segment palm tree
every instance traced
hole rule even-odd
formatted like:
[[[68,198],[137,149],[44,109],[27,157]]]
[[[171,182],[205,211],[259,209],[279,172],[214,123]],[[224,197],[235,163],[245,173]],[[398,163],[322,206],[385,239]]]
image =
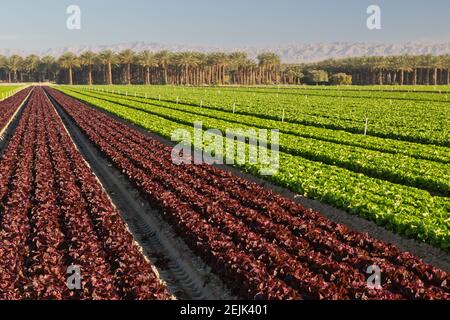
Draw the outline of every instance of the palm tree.
[[[195,55],[197,65],[194,79],[195,85],[199,85],[204,83],[206,78],[205,73],[205,68],[207,64],[208,60],[208,58],[207,54],[199,52],[196,52]]]
[[[182,72],[181,73],[181,84],[191,84],[192,76],[191,72],[190,74],[191,69],[197,67],[199,62],[194,52],[182,52],[178,54],[177,55],[177,64],[180,68]]]
[[[215,52],[217,53],[212,53],[210,54],[208,59],[208,63],[211,67],[211,73],[212,79],[211,79],[213,84],[223,84],[227,81],[225,79],[226,69],[229,64],[229,56],[224,53],[220,52]]]
[[[413,61],[413,57],[412,57],[408,55],[405,55],[400,57],[399,61],[399,65],[401,69],[400,72],[401,72],[400,77],[400,85],[404,85],[406,83],[410,83],[410,78],[411,72],[415,71],[414,70]],[[405,73],[406,75],[406,81],[405,78]]]
[[[441,56],[437,56],[436,66],[440,69],[438,70],[439,76],[437,80],[439,84],[447,84],[447,78],[448,76],[446,72],[447,72],[447,66],[446,55],[439,55]]]
[[[216,83],[216,82],[214,79],[215,75],[216,75],[215,71],[216,61],[214,52],[209,54],[207,54],[206,59],[206,84],[210,85]]]
[[[226,70],[229,63],[229,58],[226,54],[222,53],[216,53],[215,55],[215,59],[217,66],[219,83],[221,84],[225,84],[226,82],[225,76],[226,74]]]
[[[181,73],[180,84],[187,84],[187,75],[190,64],[190,56],[188,52],[182,52],[176,54],[176,60],[177,66],[181,69]]]
[[[24,70],[28,73],[28,80],[31,81],[32,79],[33,74],[35,73],[38,68],[40,62],[40,58],[36,55],[28,55],[23,62],[23,66]]]
[[[429,74],[431,70],[431,75],[429,75],[429,78],[431,78],[431,83],[428,79],[428,84],[436,85],[437,83],[437,75],[440,62],[439,57],[428,55],[427,55],[425,60],[427,64],[428,74]]]
[[[361,78],[361,84],[367,85],[372,83],[373,77],[373,67],[367,57],[362,57],[358,62],[355,67],[362,71],[360,76]]]
[[[389,57],[384,57],[384,58],[386,65],[387,74],[388,82],[392,85],[396,83],[397,79],[397,73],[400,68],[398,58],[397,56],[391,56]]]
[[[433,59],[434,57],[430,55],[420,56],[421,66],[421,83],[426,85],[430,84],[430,69],[431,69],[434,62]]]
[[[273,53],[263,53],[257,56],[257,58],[259,62],[259,64],[262,69],[263,78],[263,82],[268,83],[277,82],[278,82],[278,72],[280,64],[281,64],[279,56]]]
[[[96,54],[94,52],[90,51],[86,51],[80,55],[80,62],[81,66],[87,67],[88,71],[88,77],[87,81],[88,85],[92,85],[93,84],[92,73],[92,66],[96,64],[98,59]]]
[[[7,60],[5,56],[4,55],[0,55],[0,69],[4,69],[6,75],[6,62]]]
[[[50,56],[43,56],[41,60],[38,68],[43,75],[43,77],[42,77],[44,80],[50,78],[47,76],[51,73],[53,73],[53,77],[55,80],[56,76],[57,68],[57,64],[54,57]]]
[[[135,54],[132,50],[128,49],[119,53],[118,58],[120,63],[125,66],[125,79],[127,84],[131,86],[131,66],[136,60],[136,56]]]
[[[234,83],[238,83],[242,82],[244,77],[243,72],[243,70],[247,64],[247,54],[243,52],[234,52],[230,54],[229,53],[228,59],[230,68],[229,71],[232,75],[232,80],[230,80]]]
[[[352,82],[355,84],[365,84],[367,81],[368,70],[367,61],[364,56],[361,58],[350,58],[346,59],[343,63],[343,66],[341,71],[346,72],[344,71],[349,70],[351,75],[352,75]]]
[[[75,54],[69,52],[64,54],[58,59],[58,64],[63,68],[67,70],[68,70],[69,84],[73,86],[73,69],[79,66],[80,62],[78,58]]]
[[[377,70],[378,74],[378,83],[379,85],[383,85],[384,76],[384,72],[387,66],[387,62],[385,58],[383,57],[374,57],[374,61],[373,59],[374,65],[374,69]]]
[[[147,50],[145,50],[138,55],[138,61],[141,66],[145,69],[145,77],[144,81],[146,85],[150,84],[150,68],[157,67],[158,67],[158,62],[154,54]]]
[[[443,66],[446,70],[446,75],[445,84],[450,85],[450,55],[448,54],[443,56]]]
[[[265,69],[267,64],[265,60],[265,57],[266,53],[264,53],[257,56],[258,64],[260,68],[259,83],[266,83],[267,81],[266,71]]]
[[[420,60],[418,57],[414,56],[411,56],[407,59],[409,60],[408,64],[412,70],[413,74],[413,77],[411,83],[413,85],[417,85],[418,75],[418,69],[420,66]]]
[[[8,82],[13,82],[11,81],[17,82],[17,72],[21,67],[23,63],[23,58],[18,55],[13,55],[7,59],[5,64],[8,74]]]
[[[163,71],[163,83],[166,84],[167,84],[168,80],[168,66],[170,65],[171,61],[171,53],[167,51],[160,51],[155,54],[155,58],[157,61],[159,66]]]
[[[443,56],[434,56],[432,62],[433,71],[432,76],[432,83],[433,85],[437,85],[440,80],[442,72],[441,71],[444,67],[445,69],[445,62],[443,58]],[[439,73],[439,79],[438,76],[438,71]]]
[[[115,53],[113,51],[109,50],[104,50],[99,53],[98,57],[101,62],[105,67],[105,81],[103,81],[109,85],[112,85],[113,81],[112,80],[112,66],[115,62],[116,64],[117,57]]]

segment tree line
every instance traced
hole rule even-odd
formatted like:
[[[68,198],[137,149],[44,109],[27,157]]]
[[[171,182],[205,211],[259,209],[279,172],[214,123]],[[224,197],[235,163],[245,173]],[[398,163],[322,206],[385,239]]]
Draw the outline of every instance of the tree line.
[[[87,51],[78,56],[72,53],[66,53],[59,57],[31,55],[24,57],[13,55],[9,57],[0,56],[0,82],[52,82],[72,84],[160,84],[183,85],[216,85],[231,84],[248,85],[271,84],[353,84],[358,85],[391,84],[408,85],[429,84],[450,84],[450,55],[434,56],[430,55],[412,56],[363,57],[340,59],[331,59],[315,63],[301,64],[283,64],[279,56],[271,52],[259,54],[255,60],[251,59],[243,52],[228,53],[173,52],[163,51],[157,52],[143,51],[137,53],[131,50],[125,50],[117,53],[110,50],[105,50],[98,53]]]
[[[185,52],[173,53],[166,51],[156,52],[144,51],[137,53],[130,50],[125,50],[117,53],[110,50],[105,50],[98,53],[87,51],[78,56],[72,53],[65,53],[57,59],[51,56],[40,57],[36,55],[30,55],[26,57],[15,55],[8,57],[0,57],[0,81],[11,82],[36,82],[53,81],[58,83],[77,84],[162,84],[185,85],[258,84],[286,83],[288,79],[283,79],[282,65],[279,57],[272,53],[264,53],[259,55],[256,61],[249,59],[245,53],[237,52],[229,54],[221,53],[215,53]],[[292,72],[287,75],[290,81],[299,83],[298,73]]]
[[[401,56],[373,57],[359,57],[334,60],[326,60],[315,64],[311,67],[324,70],[329,73],[346,73],[352,77],[352,83],[356,85],[382,85],[387,84],[410,85],[450,85],[450,55],[442,55],[438,56],[428,55],[411,56],[407,55]]]

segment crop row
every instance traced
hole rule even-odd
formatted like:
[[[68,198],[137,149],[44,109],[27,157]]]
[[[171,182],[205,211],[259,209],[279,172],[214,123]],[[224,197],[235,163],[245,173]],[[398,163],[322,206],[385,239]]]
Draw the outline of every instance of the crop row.
[[[92,142],[147,196],[152,205],[158,207],[179,233],[186,241],[236,293],[245,298],[366,299],[437,298],[447,298],[450,290],[447,284],[448,274],[425,264],[407,253],[400,253],[397,249],[362,235],[351,232],[343,226],[334,224],[316,213],[305,209],[297,204],[222,171],[208,166],[174,165],[170,160],[171,149],[93,109],[52,89],[47,89]],[[379,265],[386,280],[381,290],[369,289],[366,284],[366,268],[374,264]]]
[[[4,100],[18,92],[21,88],[20,86],[4,85],[0,85],[0,101]]]
[[[4,100],[0,101],[0,131],[1,133],[6,125],[7,125],[11,118],[28,95],[32,89],[28,88],[23,90],[18,93]]]
[[[20,87],[18,86],[8,86],[0,85],[0,101],[2,101],[10,97],[16,93],[20,90]]]
[[[426,87],[400,87],[392,88],[375,87],[371,88],[368,86],[360,87],[350,86],[346,87],[342,86],[336,87],[329,86],[325,87],[299,87],[282,86],[278,87],[235,87],[225,88],[229,91],[234,91],[242,93],[272,94],[285,95],[295,95],[310,94],[328,97],[361,98],[380,99],[378,100],[389,99],[402,101],[406,100],[417,101],[444,102],[442,103],[450,102],[450,91],[448,91],[448,86],[442,86],[440,90],[436,87],[431,89]],[[215,90],[211,86],[210,90]]]
[[[42,89],[35,88],[17,128],[0,163],[1,180],[0,198],[1,202],[0,213],[0,299],[166,299],[171,296],[159,281],[122,221],[120,215],[114,207],[86,163],[76,149],[55,110]],[[67,283],[71,266],[80,270],[80,287],[68,288]]]
[[[314,161],[319,161],[327,164],[339,166],[369,176],[415,187],[450,196],[450,177],[449,164],[416,159],[400,154],[386,153],[348,145],[309,138],[305,138],[287,133],[283,133],[280,137],[280,150],[287,153]],[[218,129],[223,131],[234,128],[245,130],[249,130],[256,127],[272,129],[277,129],[276,126],[261,126],[258,119],[247,119],[243,121],[235,120],[233,116],[227,113],[202,109],[198,112],[191,107],[180,108],[177,104],[165,105],[150,104],[121,97],[89,93],[88,96],[119,104],[161,116],[180,123],[189,124],[195,121],[202,121],[205,129]]]
[[[274,175],[265,177],[277,184],[311,198],[319,200],[376,222],[401,234],[431,243],[436,246],[446,249],[450,247],[450,222],[449,218],[450,204],[450,199],[443,197],[431,196],[428,192],[378,179],[368,177],[345,169],[296,156],[283,152],[279,152],[280,163],[278,172]],[[145,112],[124,106],[124,104],[116,103],[75,93],[71,91],[64,91],[81,100],[92,104],[139,125],[153,132],[169,139],[175,130],[182,129],[192,133],[193,129],[192,124],[185,121],[175,121],[164,115],[155,115],[149,111]],[[260,166],[246,162],[242,168],[253,174],[259,174]]]

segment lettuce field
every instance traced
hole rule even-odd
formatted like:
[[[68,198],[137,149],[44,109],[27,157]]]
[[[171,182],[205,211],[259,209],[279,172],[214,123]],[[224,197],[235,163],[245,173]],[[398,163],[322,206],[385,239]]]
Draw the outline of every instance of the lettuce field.
[[[448,266],[450,242],[450,104],[445,87],[293,87],[233,87],[113,86],[28,86],[0,102],[0,299],[109,300],[231,299],[359,300],[450,299],[450,277]],[[211,132],[223,144],[229,137],[218,134],[225,131],[278,130],[279,166],[275,174],[260,176],[261,164],[247,161],[230,166],[201,163],[174,163],[173,133],[179,130],[189,133],[195,145],[195,122],[202,122],[202,130]],[[370,269],[381,273],[375,286],[369,285]],[[251,152],[251,139],[243,139],[245,155]],[[195,152],[208,150],[210,144],[204,141]],[[69,270],[76,269],[75,275],[68,278]],[[270,143],[264,147],[273,154]]]
[[[169,139],[174,129],[182,127],[189,131],[194,121],[202,121],[204,129],[251,128],[276,129],[280,130],[280,168],[278,173],[268,178],[273,182],[300,194],[323,202],[373,221],[406,237],[412,237],[448,251],[450,244],[450,143],[450,110],[445,91],[407,91],[407,89],[378,91],[353,87],[345,88],[293,88],[289,87],[247,88],[127,87],[123,86],[105,87],[93,87],[63,88],[64,92],[80,100],[105,110]],[[245,164],[243,170],[257,174],[257,165]]]

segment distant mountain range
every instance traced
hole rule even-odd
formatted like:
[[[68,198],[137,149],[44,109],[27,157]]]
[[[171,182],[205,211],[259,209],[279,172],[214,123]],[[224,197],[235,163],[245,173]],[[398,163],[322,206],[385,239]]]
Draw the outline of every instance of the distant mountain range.
[[[88,50],[96,52],[106,49],[110,49],[114,51],[120,51],[126,49],[131,49],[138,52],[145,50],[155,51],[166,50],[174,52],[185,51],[192,51],[209,52],[220,51],[224,52],[239,51],[246,52],[250,58],[254,58],[260,53],[270,51],[278,54],[285,63],[313,62],[331,58],[340,58],[360,56],[379,56],[407,54],[411,55],[428,54],[437,55],[450,53],[450,42],[439,43],[407,42],[399,44],[376,43],[362,42],[342,42],[299,44],[259,47],[226,47],[226,48],[207,46],[181,45],[171,45],[156,43],[136,42],[110,45],[88,45],[58,48],[41,51],[26,51],[18,50],[0,49],[0,54],[8,56],[15,54],[25,55],[33,53],[42,56],[46,55],[59,56],[67,52],[72,52],[78,54]]]

